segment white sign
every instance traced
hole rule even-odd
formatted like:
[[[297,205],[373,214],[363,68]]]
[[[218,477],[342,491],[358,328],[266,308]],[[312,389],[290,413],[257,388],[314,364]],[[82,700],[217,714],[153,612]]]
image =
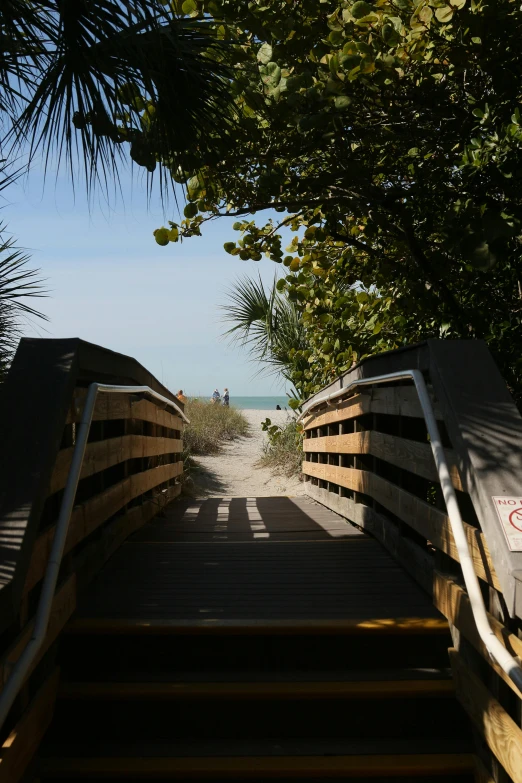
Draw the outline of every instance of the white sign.
[[[522,496],[515,497],[503,496],[493,496],[492,498],[499,518],[507,540],[508,546],[511,551],[522,551]]]

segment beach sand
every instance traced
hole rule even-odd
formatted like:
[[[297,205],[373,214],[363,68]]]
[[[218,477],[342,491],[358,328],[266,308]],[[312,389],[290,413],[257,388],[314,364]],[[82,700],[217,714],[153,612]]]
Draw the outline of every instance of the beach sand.
[[[216,456],[197,457],[197,461],[203,470],[194,475],[197,497],[250,497],[295,496],[304,494],[304,484],[294,477],[288,478],[282,475],[276,475],[269,469],[257,466],[263,452],[263,445],[266,441],[267,436],[261,429],[261,422],[268,417],[275,424],[283,424],[289,416],[288,411],[242,410],[250,425],[250,435],[226,444],[222,453]]]

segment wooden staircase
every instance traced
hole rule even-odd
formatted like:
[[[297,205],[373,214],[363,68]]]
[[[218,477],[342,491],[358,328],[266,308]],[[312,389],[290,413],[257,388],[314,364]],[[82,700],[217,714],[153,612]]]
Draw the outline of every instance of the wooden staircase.
[[[216,780],[297,778],[301,780],[331,778],[358,780],[363,778],[462,781],[473,780],[468,723],[456,701],[447,667],[448,634],[441,628],[426,627],[411,634],[405,629],[378,636],[369,632],[353,633],[354,626],[334,631],[310,627],[307,633],[274,634],[269,626],[245,633],[171,634],[135,627],[99,628],[93,623],[89,633],[85,625],[69,634],[61,649],[62,681],[55,717],[41,752],[41,781],[113,778],[128,780],[201,778]]]
[[[455,783],[474,780],[470,724],[455,699],[447,651],[452,642],[446,624],[434,610],[429,600],[376,543],[347,524],[345,535],[332,540],[324,530],[327,514],[339,535],[339,518],[308,501],[307,523],[317,514],[324,527],[295,536],[295,545],[287,545],[292,507],[304,520],[303,505],[289,503],[270,542],[248,539],[240,533],[209,543],[209,533],[195,527],[191,542],[178,543],[183,532],[183,514],[177,511],[171,520],[152,523],[114,555],[93,586],[60,644],[61,685],[53,721],[40,750],[37,775],[41,783],[68,780],[257,780],[400,780]],[[361,616],[332,604],[332,596],[361,587],[361,567],[371,582],[380,581],[378,593],[357,602]],[[406,593],[416,616],[399,618],[393,616],[395,599],[404,607]],[[216,581],[201,575],[217,569],[222,577]],[[186,585],[184,597],[173,587],[175,579]],[[324,586],[323,607],[318,602],[317,581]],[[153,586],[159,571],[163,587],[160,595]],[[196,607],[207,607],[205,619],[198,618]],[[277,583],[285,578],[286,592]],[[238,559],[238,536],[243,538]]]

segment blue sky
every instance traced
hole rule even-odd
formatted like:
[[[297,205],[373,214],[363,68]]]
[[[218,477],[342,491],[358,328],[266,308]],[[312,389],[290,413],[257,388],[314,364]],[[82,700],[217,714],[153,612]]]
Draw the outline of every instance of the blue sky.
[[[250,362],[245,351],[229,345],[221,336],[223,329],[219,307],[226,299],[226,292],[238,277],[260,272],[265,283],[270,283],[279,267],[268,259],[258,262],[244,262],[223,251],[223,243],[238,236],[231,228],[232,220],[223,219],[205,227],[204,236],[164,248],[157,246],[151,233],[168,219],[179,220],[175,203],[164,212],[157,196],[147,205],[145,181],[139,176],[122,175],[124,198],[112,196],[110,206],[97,195],[89,207],[80,180],[75,195],[66,174],[49,174],[44,186],[42,173],[35,165],[27,177],[18,181],[5,192],[6,202],[0,216],[20,244],[31,251],[33,266],[41,269],[50,296],[37,305],[51,320],[48,324],[27,325],[26,335],[49,337],[78,337],[135,357],[171,389],[183,388],[190,394],[210,394],[215,387],[228,386],[237,395],[280,394],[284,389],[282,382],[272,376],[256,376],[258,367]]]

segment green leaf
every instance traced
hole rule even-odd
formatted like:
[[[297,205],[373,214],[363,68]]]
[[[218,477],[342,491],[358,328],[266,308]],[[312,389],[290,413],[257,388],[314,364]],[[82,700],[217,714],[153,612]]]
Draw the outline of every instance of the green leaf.
[[[160,228],[161,229],[156,229],[153,233],[156,241],[158,245],[164,246],[168,245],[170,240],[169,237],[169,233],[170,233],[168,229],[164,227]]]
[[[272,47],[269,43],[264,43],[258,51],[257,56],[257,60],[261,63],[265,65],[271,61],[272,57]]]
[[[300,401],[294,398],[289,398],[288,403],[289,407],[293,410],[297,410],[300,406]]]
[[[374,6],[371,5],[363,0],[357,0],[352,6],[350,10],[352,15],[355,19],[360,19],[368,15],[374,11]]]
[[[184,14],[189,15],[196,11],[197,11],[197,3],[193,0],[185,0],[182,4],[182,10]]]
[[[194,176],[189,179],[187,186],[187,191],[190,198],[196,198],[202,189],[200,181],[198,176]]]
[[[335,31],[331,31],[328,37],[329,41],[331,42],[333,46],[340,46],[343,42],[344,38],[342,32],[337,30],[333,30]]]
[[[196,216],[198,212],[198,208],[196,204],[196,203],[191,202],[186,205],[184,209],[184,216],[188,219],[190,219]]]
[[[425,24],[429,24],[431,21],[433,16],[433,12],[431,8],[427,5],[420,9],[418,14],[418,18]]]
[[[266,66],[262,66],[260,69],[261,77],[264,84],[268,87],[272,89],[277,87],[281,79],[281,69],[276,62],[269,62]]]
[[[401,36],[400,35],[392,24],[385,24],[382,29],[381,34],[383,39],[386,44],[390,47],[396,46],[401,40]]]
[[[224,249],[227,253],[232,254],[232,251],[236,249],[236,244],[233,242],[225,242],[223,248],[224,246]]]
[[[453,16],[454,10],[451,6],[447,5],[436,9],[435,13],[436,19],[442,23],[446,23],[450,22]]]
[[[352,102],[352,99],[348,96],[344,95],[340,95],[335,98],[334,102],[336,109],[343,110],[348,108]]]

